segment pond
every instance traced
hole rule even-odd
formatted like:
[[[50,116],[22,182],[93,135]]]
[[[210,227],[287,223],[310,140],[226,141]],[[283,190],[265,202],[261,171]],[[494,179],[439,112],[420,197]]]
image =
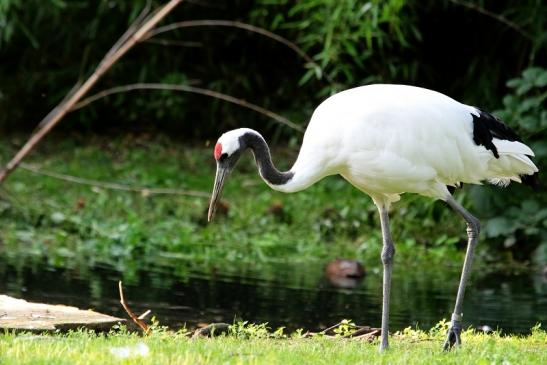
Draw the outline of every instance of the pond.
[[[228,322],[239,319],[257,323],[268,322],[273,329],[282,326],[292,329],[318,330],[348,318],[362,325],[380,326],[381,312],[381,273],[370,272],[351,289],[336,288],[325,278],[320,264],[304,268],[295,268],[288,265],[277,265],[272,269],[278,273],[275,279],[265,280],[234,276],[225,276],[214,273],[206,275],[190,274],[183,278],[168,274],[161,269],[142,272],[128,284],[124,285],[126,298],[135,312],[141,313],[150,308],[160,322],[173,328],[194,327],[199,323]],[[43,265],[16,267],[0,258],[0,293],[34,301],[63,304],[95,309],[105,313],[126,317],[119,303],[117,284],[122,275],[111,268],[98,268],[81,272],[56,269]],[[516,275],[493,274],[472,281],[466,293],[464,308],[464,325],[477,327],[485,325],[500,329],[505,333],[527,333],[536,323],[547,320],[547,278],[537,271]],[[454,301],[459,275],[456,269],[447,269],[448,274],[440,276],[426,273],[405,272],[403,268],[396,269],[393,277],[391,328],[397,330],[410,326],[428,329],[443,318],[449,318]],[[303,279],[294,280],[295,272]]]

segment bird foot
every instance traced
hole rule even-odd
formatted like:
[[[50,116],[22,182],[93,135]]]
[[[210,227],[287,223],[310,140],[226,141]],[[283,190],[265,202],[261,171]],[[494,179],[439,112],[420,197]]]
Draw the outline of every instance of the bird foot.
[[[462,329],[461,323],[462,322],[453,320],[450,327],[447,332],[447,337],[443,347],[444,352],[445,351],[449,351],[454,345],[459,346],[461,345],[461,339],[460,337]]]
[[[389,347],[387,340],[382,340],[379,346],[379,352],[382,353],[386,351]]]

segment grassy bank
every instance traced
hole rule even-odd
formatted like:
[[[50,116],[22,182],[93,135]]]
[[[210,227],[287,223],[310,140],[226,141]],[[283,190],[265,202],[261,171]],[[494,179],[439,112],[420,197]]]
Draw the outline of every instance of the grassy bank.
[[[287,195],[270,190],[259,178],[250,155],[242,159],[228,182],[224,193],[226,209],[213,224],[206,224],[206,210],[215,170],[211,148],[206,146],[189,146],[161,137],[134,136],[126,138],[85,140],[77,138],[46,140],[27,161],[31,168],[47,173],[65,174],[135,187],[165,188],[201,192],[203,196],[192,196],[113,190],[98,183],[89,185],[65,181],[21,168],[10,177],[1,191],[0,210],[0,249],[3,255],[13,259],[46,259],[50,265],[66,268],[79,268],[105,264],[124,272],[128,281],[136,271],[154,265],[177,268],[181,276],[190,271],[259,276],[268,276],[266,267],[276,263],[296,265],[325,262],[335,257],[357,258],[376,271],[380,266],[379,254],[381,242],[376,210],[369,198],[338,177],[330,177],[304,192]],[[425,262],[460,267],[462,254],[455,246],[464,239],[464,224],[442,205],[414,196],[407,196],[393,214],[393,231],[397,240],[398,262],[412,267]],[[288,168],[298,152],[291,148],[275,151],[275,159],[280,168]],[[12,139],[12,143],[3,144],[0,148],[0,159],[5,161],[20,141]]]
[[[390,351],[379,355],[377,343],[370,343],[357,339],[352,340],[320,337],[302,338],[297,335],[288,336],[267,334],[263,331],[245,331],[235,336],[210,339],[189,339],[183,334],[158,333],[143,338],[133,334],[124,333],[105,336],[82,332],[76,332],[66,335],[51,335],[41,336],[4,334],[0,336],[0,363],[5,364],[130,364],[359,364],[527,364],[547,364],[547,333],[536,327],[529,336],[523,337],[512,336],[502,337],[497,334],[481,334],[470,331],[463,333],[464,346],[448,353],[440,351],[444,335],[444,327],[440,326],[428,332],[407,329],[392,336]]]

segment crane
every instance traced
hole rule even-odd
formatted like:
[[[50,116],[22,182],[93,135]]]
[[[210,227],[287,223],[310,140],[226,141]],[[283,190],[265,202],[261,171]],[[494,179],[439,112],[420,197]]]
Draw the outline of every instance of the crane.
[[[244,128],[228,131],[219,138],[213,150],[217,167],[213,191],[208,212],[208,221],[212,219],[227,177],[244,151],[249,148],[254,155],[260,176],[272,189],[287,193],[303,190],[326,176],[339,174],[356,188],[371,197],[379,212],[382,236],[383,291],[380,352],[388,348],[389,310],[392,268],[395,248],[390,231],[388,210],[393,203],[399,200],[402,193],[414,193],[444,201],[466,221],[468,243],[453,313],[443,349],[447,350],[461,344],[462,308],[466,283],[470,274],[474,251],[479,236],[480,222],[452,197],[451,191],[462,184],[481,184],[485,182],[506,187],[511,180],[531,184],[537,180],[538,169],[530,158],[534,153],[509,127],[486,111],[464,104],[436,91],[407,85],[377,84],[349,89],[330,96],[315,109],[305,133],[297,159],[289,171],[281,172],[272,163],[269,147],[262,136],[255,130]]]

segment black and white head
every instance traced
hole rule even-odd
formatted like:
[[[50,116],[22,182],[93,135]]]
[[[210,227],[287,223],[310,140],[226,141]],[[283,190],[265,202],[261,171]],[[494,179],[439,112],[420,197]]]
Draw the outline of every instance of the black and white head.
[[[224,133],[218,140],[214,148],[214,156],[217,166],[213,191],[208,212],[208,221],[211,221],[213,217],[222,192],[223,187],[226,179],[236,164],[244,150],[248,147],[246,141],[252,134],[254,136],[258,134],[253,130],[246,128],[240,128]]]

